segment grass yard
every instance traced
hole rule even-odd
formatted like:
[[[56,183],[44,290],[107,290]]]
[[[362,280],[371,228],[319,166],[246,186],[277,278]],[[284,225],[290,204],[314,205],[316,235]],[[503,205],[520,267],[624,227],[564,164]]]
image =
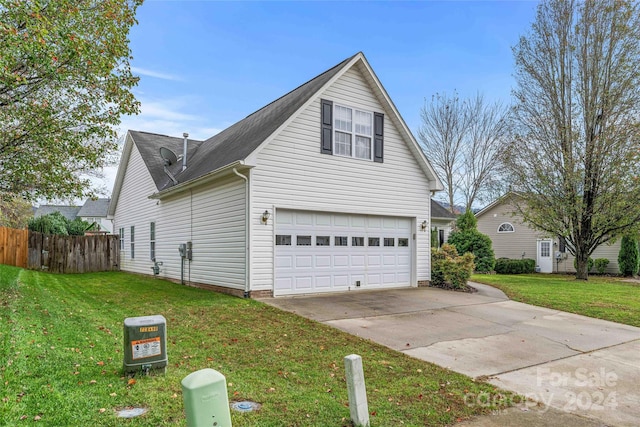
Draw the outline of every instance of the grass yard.
[[[192,372],[209,366],[226,375],[230,400],[254,400],[264,405],[258,413],[232,413],[233,426],[350,426],[348,400],[344,375],[343,357],[353,352],[363,357],[372,426],[405,426],[446,425],[491,409],[465,403],[465,396],[489,395],[500,402],[509,400],[493,387],[320,324],[260,303],[179,285],[162,280],[121,273],[108,273],[77,275],[53,275],[0,265],[0,419],[4,425],[91,426],[138,426],[185,425],[180,380]],[[169,367],[166,375],[137,376],[131,379],[122,375],[124,318],[162,313],[167,320],[167,331]],[[132,419],[118,419],[115,411],[130,406],[144,406],[150,410],[146,415]]]
[[[640,327],[640,284],[636,283],[623,282],[621,278],[590,276],[588,281],[577,281],[573,275],[541,274],[503,275],[472,275],[471,280],[477,282],[492,285],[502,290],[513,300],[544,307],[551,308]]]

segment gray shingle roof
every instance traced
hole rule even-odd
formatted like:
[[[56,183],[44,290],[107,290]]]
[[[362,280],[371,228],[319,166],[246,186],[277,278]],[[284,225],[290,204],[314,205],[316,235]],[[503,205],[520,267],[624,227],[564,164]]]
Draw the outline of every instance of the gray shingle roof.
[[[59,212],[66,218],[71,221],[75,219],[81,207],[75,206],[53,205],[41,205],[34,211],[34,217],[38,217],[47,215],[55,212]]]
[[[321,88],[343,68],[356,54],[267,105],[216,135],[204,141],[189,140],[187,157],[188,167],[183,173],[180,166],[171,170],[178,182],[182,183],[196,179],[223,167],[244,159],[248,156]],[[183,139],[143,132],[130,131],[133,140],[141,154],[159,191],[166,189],[174,185],[163,169],[163,162],[159,153],[159,147],[166,147],[178,154],[182,153]]]
[[[431,218],[455,219],[457,216],[445,208],[436,201],[432,199],[431,202]]]
[[[110,200],[109,198],[100,198],[95,200],[87,199],[84,205],[80,209],[77,216],[82,217],[105,217],[107,216]]]

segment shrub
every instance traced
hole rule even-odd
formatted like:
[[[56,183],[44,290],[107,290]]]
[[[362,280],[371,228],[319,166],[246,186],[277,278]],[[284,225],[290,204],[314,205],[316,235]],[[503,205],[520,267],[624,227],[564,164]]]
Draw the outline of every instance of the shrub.
[[[474,268],[474,258],[473,254],[469,253],[459,256],[456,248],[452,245],[446,243],[439,249],[432,249],[432,284],[440,287],[444,286],[456,289],[464,288]]]
[[[447,242],[454,245],[459,253],[473,253],[476,271],[481,272],[489,272],[493,271],[495,263],[495,256],[492,247],[491,239],[477,230],[477,221],[472,212],[469,209],[465,214],[461,215],[456,222],[456,231],[452,232]]]
[[[594,260],[590,257],[589,256],[587,263],[587,272],[589,272],[593,269],[594,265]],[[577,259],[574,258],[573,265],[575,270],[577,271]]]
[[[501,274],[529,274],[535,272],[536,261],[532,259],[524,258],[526,259],[518,259],[500,258],[496,260],[495,269],[496,273]]]
[[[599,259],[595,259],[594,265],[595,265],[596,272],[599,274],[604,274],[609,263],[609,260],[605,258],[597,258]]]
[[[50,214],[30,219],[28,223],[28,229],[34,231],[46,234],[71,235],[84,235],[84,232],[91,228],[91,224],[78,218],[70,221],[59,212],[55,212]]]
[[[621,245],[618,257],[618,261],[620,273],[625,276],[631,276],[637,273],[639,257],[637,240],[635,238],[624,236],[621,241]]]

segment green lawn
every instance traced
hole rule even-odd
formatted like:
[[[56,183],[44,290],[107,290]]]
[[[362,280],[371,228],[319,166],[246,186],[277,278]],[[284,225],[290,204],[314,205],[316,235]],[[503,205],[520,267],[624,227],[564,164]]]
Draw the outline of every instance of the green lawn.
[[[0,420],[6,425],[19,425],[78,426],[140,426],[185,425],[180,380],[192,372],[209,366],[226,375],[230,400],[252,400],[264,404],[259,412],[232,415],[234,426],[350,426],[343,357],[354,352],[363,356],[372,426],[407,426],[446,425],[490,409],[465,404],[465,396],[486,393],[498,400],[505,396],[493,387],[314,322],[260,303],[179,285],[165,281],[122,273],[108,273],[77,275],[55,275],[0,266]],[[123,320],[127,317],[161,314],[167,319],[169,367],[166,375],[136,376],[134,383],[122,374]],[[135,405],[150,408],[146,415],[131,420],[117,419],[115,410]]]
[[[640,284],[623,282],[621,278],[590,276],[588,282],[576,280],[574,276],[549,274],[503,275],[472,275],[471,280],[477,282],[492,285],[502,290],[513,300],[531,304],[565,311],[640,327]]]

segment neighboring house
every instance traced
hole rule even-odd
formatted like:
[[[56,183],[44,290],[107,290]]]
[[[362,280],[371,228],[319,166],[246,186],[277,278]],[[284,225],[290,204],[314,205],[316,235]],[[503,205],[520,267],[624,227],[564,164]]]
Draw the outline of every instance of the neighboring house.
[[[113,231],[112,219],[107,219],[107,215],[110,202],[110,198],[100,198],[95,200],[87,199],[83,206],[53,205],[41,205],[34,209],[34,217],[44,216],[56,212],[60,212],[64,217],[70,221],[80,218],[85,221],[90,223],[94,223],[99,227],[99,231],[110,233]]]
[[[76,216],[80,217],[83,220],[90,223],[94,223],[99,227],[99,231],[110,233],[113,233],[113,224],[111,219],[107,219],[107,215],[111,198],[99,198],[94,200],[90,199],[86,200],[84,205],[80,209]]]
[[[432,199],[431,202],[431,231],[438,234],[438,247],[442,246],[448,239],[457,216],[451,212],[438,202]]]
[[[151,275],[155,259],[160,264],[160,277],[179,280],[246,296],[279,295],[415,286],[430,281],[430,195],[443,188],[430,164],[362,53],[358,53],[205,141],[196,141],[137,131],[128,131],[108,213],[114,217],[114,228],[121,237],[121,269]],[[182,154],[186,143],[186,169],[176,154]]]
[[[70,221],[72,221],[76,218],[81,207],[77,206],[59,205],[41,205],[34,209],[34,217],[45,216],[57,212],[61,213],[64,217]]]
[[[516,213],[513,204],[513,198],[518,196],[513,193],[509,193],[476,213],[478,230],[491,238],[494,252],[496,258],[504,257],[513,259],[530,258],[535,260],[540,272],[547,273],[557,272],[564,273],[575,273],[574,257],[565,250],[563,243],[555,236],[550,236],[534,229],[523,223],[522,217]],[[607,273],[617,274],[619,272],[617,259],[620,246],[619,240],[615,243],[602,245],[595,250],[591,258],[609,258]]]

